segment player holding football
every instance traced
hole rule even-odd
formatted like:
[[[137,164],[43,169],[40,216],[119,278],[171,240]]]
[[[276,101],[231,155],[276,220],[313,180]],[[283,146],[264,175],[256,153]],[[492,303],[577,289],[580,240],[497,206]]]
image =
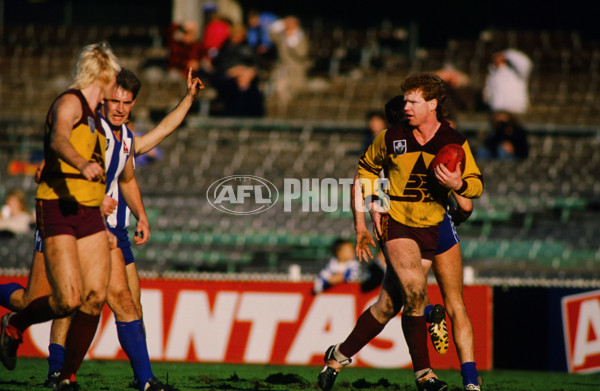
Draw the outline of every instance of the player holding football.
[[[422,263],[426,277],[431,267],[438,282],[447,311],[452,323],[454,340],[459,360],[461,364],[461,372],[465,391],[480,391],[480,381],[476,367],[474,348],[473,329],[465,307],[462,293],[463,289],[462,260],[458,235],[455,227],[462,223],[470,216],[473,206],[472,200],[459,196],[453,192],[453,196],[456,201],[456,207],[449,207],[440,226],[438,243],[433,264],[430,260]],[[352,209],[354,218],[356,235],[356,254],[359,260],[369,262],[373,257],[369,246],[375,247],[375,241],[366,226],[364,213],[357,213],[355,205],[356,200],[362,203],[362,194],[358,181],[358,174],[355,175],[352,191]],[[430,323],[429,330],[434,348],[440,353],[446,353],[448,346],[448,337],[445,323],[444,308],[440,305],[434,306],[430,304],[425,307],[425,318]],[[400,95],[389,100],[385,106],[385,116],[391,127],[400,125],[405,121],[404,112],[404,97]]]
[[[447,384],[438,379],[431,368],[428,353],[425,308],[427,298],[426,277],[423,271],[423,262],[432,261],[438,244],[439,226],[445,214],[448,198],[451,190],[466,198],[479,198],[483,189],[482,177],[475,163],[466,139],[452,128],[444,118],[447,99],[444,83],[439,77],[429,73],[410,75],[402,84],[406,102],[404,110],[409,126],[397,126],[380,132],[359,162],[358,173],[363,194],[374,224],[377,237],[383,244],[389,263],[384,279],[379,299],[360,316],[353,330],[344,342],[328,348],[324,358],[326,364],[319,377],[319,386],[325,390],[330,390],[339,371],[351,362],[351,358],[382,331],[386,323],[403,308],[402,327],[412,360],[418,390],[447,390]],[[442,164],[433,169],[434,177],[445,189],[444,193],[434,192],[433,185],[426,182],[430,163],[441,148],[450,143],[456,143],[462,146],[467,156],[464,172],[460,170],[450,171]],[[390,181],[389,191],[382,197],[389,201],[389,210],[383,212],[380,204],[377,180],[383,168]]]
[[[149,238],[148,222],[145,214],[133,168],[133,149],[139,155],[148,152],[174,131],[184,119],[200,89],[204,88],[200,80],[192,77],[191,70],[188,75],[188,93],[180,103],[156,128],[142,136],[134,136],[126,125],[141,84],[131,71],[123,69],[117,76],[117,88],[110,99],[106,100],[101,116],[102,123],[108,136],[107,153],[107,184],[103,207],[110,231],[117,237],[117,248],[111,250],[111,259],[112,267],[107,302],[115,314],[118,336],[122,346],[129,358],[137,381],[136,388],[143,390],[165,390],[174,388],[164,385],[154,377],[150,365],[142,319],[139,279],[131,250],[127,229],[129,221],[130,208],[137,220],[136,235],[134,239],[137,244],[145,243]],[[17,284],[6,284],[0,287],[0,304],[8,299],[13,310],[22,308],[24,303],[47,289],[48,282],[44,278],[44,259],[40,243],[36,241],[36,251],[34,255],[28,288],[24,289]],[[45,385],[52,387],[58,378],[65,358],[64,337],[69,327],[69,317],[54,321],[52,329],[49,361],[49,374]]]

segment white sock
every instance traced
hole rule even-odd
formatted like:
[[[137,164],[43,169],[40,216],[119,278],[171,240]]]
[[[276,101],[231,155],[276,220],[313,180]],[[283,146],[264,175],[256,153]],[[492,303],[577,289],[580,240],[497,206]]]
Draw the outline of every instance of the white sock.
[[[343,365],[348,365],[350,362],[351,361],[349,357],[347,357],[340,352],[339,347],[341,345],[337,344],[335,348],[333,354],[336,361]]]
[[[427,368],[418,371],[414,373],[415,379],[418,379],[432,371],[432,369],[431,368]]]

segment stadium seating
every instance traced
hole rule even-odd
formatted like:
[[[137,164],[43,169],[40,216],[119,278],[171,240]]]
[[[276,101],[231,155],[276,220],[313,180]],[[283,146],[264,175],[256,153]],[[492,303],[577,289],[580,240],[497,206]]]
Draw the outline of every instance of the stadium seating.
[[[449,40],[446,49],[419,48],[409,60],[406,30],[387,27],[368,31],[316,30],[308,33],[321,44],[312,48],[315,64],[310,76],[323,81],[326,87],[310,88],[285,107],[268,99],[268,118],[248,120],[206,117],[192,111],[183,127],[163,142],[164,160],[136,170],[153,231],[150,243],[134,250],[141,269],[154,271],[285,272],[291,263],[301,264],[303,272],[315,273],[330,255],[329,246],[337,236],[354,237],[351,212],[285,213],[275,207],[258,215],[237,217],[216,211],[206,200],[206,192],[211,183],[228,175],[245,174],[268,178],[281,190],[284,178],[352,178],[363,139],[365,113],[372,108],[381,108],[387,99],[399,93],[401,80],[411,71],[439,69],[448,61],[468,73],[477,85],[483,81],[492,50],[509,45],[529,52],[536,63],[531,82],[532,110],[523,118],[530,133],[531,157],[523,162],[479,161],[485,180],[485,194],[476,202],[474,215],[460,227],[465,262],[483,273],[517,273],[525,268],[533,273],[559,273],[568,268],[596,278],[600,251],[596,235],[600,230],[600,185],[596,179],[600,164],[597,125],[600,121],[598,102],[600,44],[586,41],[575,32],[522,31],[484,31],[477,40]],[[0,196],[9,188],[23,188],[32,198],[36,186],[31,175],[14,168],[15,162],[30,162],[40,156],[42,133],[42,123],[52,99],[67,86],[76,53],[83,44],[108,39],[123,62],[141,75],[144,84],[134,111],[137,129],[148,129],[181,98],[185,87],[181,81],[152,76],[143,68],[147,59],[164,54],[157,28],[17,26],[3,26],[0,53]],[[3,268],[27,268],[31,258],[32,235],[0,239],[0,262]],[[459,124],[475,150],[487,130],[486,116],[476,112],[460,113]]]

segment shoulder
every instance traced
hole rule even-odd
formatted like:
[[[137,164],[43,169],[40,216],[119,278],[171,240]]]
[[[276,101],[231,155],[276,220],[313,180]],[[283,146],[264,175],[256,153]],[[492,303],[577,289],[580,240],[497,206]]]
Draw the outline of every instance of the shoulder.
[[[398,153],[399,148],[405,151],[410,139],[412,141],[412,129],[403,125],[398,126],[394,126],[390,128],[383,134],[383,139],[380,141],[384,143],[388,151],[396,151],[393,153]]]
[[[429,152],[431,152],[434,154],[443,147],[448,144],[457,144],[462,146],[466,143],[467,139],[464,135],[453,128],[450,125],[445,119],[441,125],[433,140],[427,145],[433,150]]]
[[[83,106],[79,96],[70,90],[60,95],[56,100],[52,107],[52,111],[56,113],[56,119],[64,119],[68,118],[71,119],[76,120],[82,116],[83,112]]]
[[[81,100],[74,90],[69,90],[60,95],[56,100],[55,105],[57,107],[67,107],[72,106],[81,108],[82,106]]]

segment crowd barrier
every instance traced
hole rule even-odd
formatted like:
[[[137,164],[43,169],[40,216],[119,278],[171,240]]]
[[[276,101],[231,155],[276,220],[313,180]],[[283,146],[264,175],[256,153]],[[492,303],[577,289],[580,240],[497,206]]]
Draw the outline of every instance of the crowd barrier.
[[[194,362],[259,363],[301,365],[322,365],[324,351],[330,345],[344,340],[360,315],[377,298],[378,290],[362,293],[358,284],[346,284],[334,287],[325,293],[312,296],[312,282],[268,281],[213,281],[186,279],[141,279],[142,301],[150,358],[157,361]],[[400,317],[395,317],[386,327],[379,336],[357,354],[352,365],[367,367],[410,368],[411,362],[402,331]],[[488,286],[466,286],[464,292],[465,302],[472,320],[475,337],[477,363],[480,369],[492,369],[492,288]],[[87,357],[93,359],[126,359],[118,341],[113,313],[105,306],[97,334]],[[50,322],[33,326],[25,333],[19,356],[46,357]],[[428,340],[432,366],[441,369],[459,369],[459,363],[453,343],[446,355],[437,354]],[[428,289],[432,303],[442,303],[438,285],[430,285]],[[0,276],[0,283],[15,281],[25,285],[26,277]],[[0,315],[7,312],[0,309]]]

